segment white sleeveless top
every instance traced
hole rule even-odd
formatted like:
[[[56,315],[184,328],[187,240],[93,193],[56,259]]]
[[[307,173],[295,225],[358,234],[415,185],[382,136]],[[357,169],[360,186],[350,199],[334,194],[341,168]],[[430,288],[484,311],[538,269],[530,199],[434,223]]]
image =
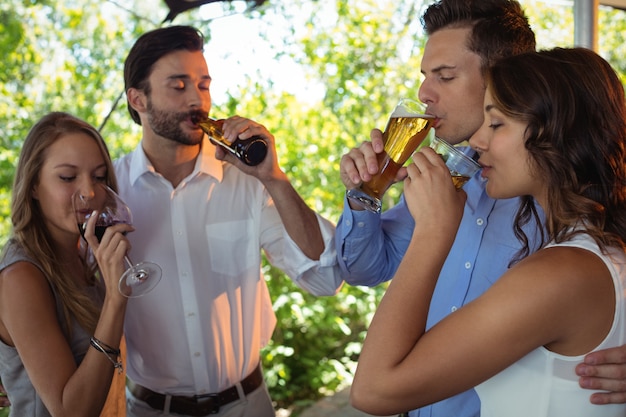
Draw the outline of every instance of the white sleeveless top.
[[[560,355],[540,347],[488,380],[477,386],[476,390],[481,400],[481,417],[626,417],[626,404],[594,405],[590,403],[589,398],[594,391],[580,388],[575,370],[576,365],[583,361],[584,355],[574,357]],[[610,256],[602,254],[592,238],[587,235],[580,235],[567,242],[547,246],[567,246],[583,248],[594,253],[602,259],[610,271],[615,288],[616,306],[613,324],[607,336],[593,351],[623,345],[626,339],[626,254],[617,250],[610,250]]]

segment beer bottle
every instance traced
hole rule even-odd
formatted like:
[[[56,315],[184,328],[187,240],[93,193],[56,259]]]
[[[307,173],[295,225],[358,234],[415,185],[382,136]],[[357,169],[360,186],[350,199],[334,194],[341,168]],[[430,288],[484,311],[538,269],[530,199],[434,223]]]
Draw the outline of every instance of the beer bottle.
[[[247,165],[252,166],[257,165],[263,161],[267,153],[267,144],[263,138],[259,136],[254,136],[248,139],[237,139],[230,144],[224,137],[221,128],[221,123],[210,118],[199,120],[193,120],[208,136],[212,143],[222,147],[236,156]]]

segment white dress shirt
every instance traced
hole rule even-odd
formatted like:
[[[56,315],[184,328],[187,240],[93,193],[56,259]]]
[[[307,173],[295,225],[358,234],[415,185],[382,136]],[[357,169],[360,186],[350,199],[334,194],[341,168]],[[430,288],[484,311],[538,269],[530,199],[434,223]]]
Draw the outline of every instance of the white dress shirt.
[[[262,248],[271,263],[289,275],[298,286],[316,295],[334,295],[342,285],[336,259],[333,224],[318,216],[326,248],[319,261],[308,259],[290,238],[267,191],[257,179],[243,173],[236,167],[214,159],[214,145],[205,139],[193,172],[176,187],[156,172],[140,146],[114,163],[121,195],[133,211],[135,231],[128,235],[132,245],[130,256],[135,263],[143,260],[157,262],[163,270],[163,278],[153,291],[141,297],[129,299],[124,326],[128,352],[127,367],[128,376],[136,383],[158,392],[176,395],[216,393],[234,385],[255,369],[260,359],[260,350],[270,340],[276,321],[267,287],[261,272]]]

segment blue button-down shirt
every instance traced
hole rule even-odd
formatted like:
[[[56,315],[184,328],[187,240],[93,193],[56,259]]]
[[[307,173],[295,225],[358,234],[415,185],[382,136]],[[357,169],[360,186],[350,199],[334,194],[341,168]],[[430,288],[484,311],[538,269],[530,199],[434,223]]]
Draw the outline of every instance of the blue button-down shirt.
[[[449,314],[482,294],[508,267],[509,263],[521,246],[513,231],[513,220],[519,205],[519,199],[496,200],[489,198],[485,191],[484,182],[478,174],[463,187],[468,196],[462,220],[454,243],[441,271],[431,302],[427,324],[429,329]],[[408,246],[415,223],[402,196],[400,203],[380,215],[366,211],[351,211],[346,201],[336,231],[337,253],[345,281],[352,285],[374,286],[392,278]],[[480,403],[474,389],[412,412],[411,417],[473,417],[480,415]],[[537,241],[535,226],[526,230],[530,242]]]

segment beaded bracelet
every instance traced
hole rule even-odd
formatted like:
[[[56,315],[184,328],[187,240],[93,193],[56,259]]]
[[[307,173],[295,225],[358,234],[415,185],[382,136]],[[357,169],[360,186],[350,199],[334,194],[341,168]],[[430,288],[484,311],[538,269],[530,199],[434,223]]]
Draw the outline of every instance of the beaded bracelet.
[[[120,359],[120,355],[121,353],[119,349],[115,349],[94,337],[91,337],[90,342],[91,346],[100,352],[104,353],[109,360],[113,365],[115,369],[117,369],[120,375],[123,371],[123,365]],[[112,360],[113,355],[117,361]]]

